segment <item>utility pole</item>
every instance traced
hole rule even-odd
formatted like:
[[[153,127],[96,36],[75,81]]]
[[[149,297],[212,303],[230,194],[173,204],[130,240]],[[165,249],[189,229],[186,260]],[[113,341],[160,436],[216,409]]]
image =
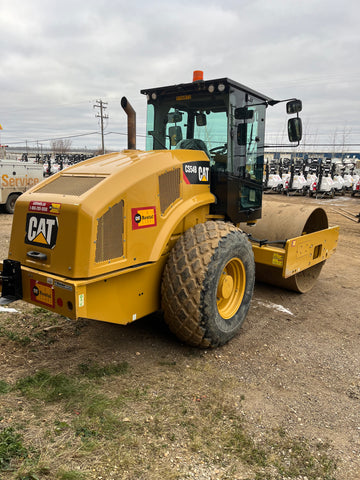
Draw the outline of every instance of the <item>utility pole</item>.
[[[100,118],[101,126],[102,149],[102,153],[104,154],[105,153],[104,140],[104,131],[103,120],[109,118],[107,114],[104,113],[107,107],[107,102],[103,102],[101,99],[96,101],[95,105],[92,106],[95,108],[99,108],[100,112],[95,117]]]

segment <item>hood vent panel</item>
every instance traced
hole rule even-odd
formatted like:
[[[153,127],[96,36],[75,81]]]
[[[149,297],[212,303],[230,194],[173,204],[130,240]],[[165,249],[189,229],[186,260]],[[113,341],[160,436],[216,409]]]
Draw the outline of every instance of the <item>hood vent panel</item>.
[[[163,214],[172,203],[180,197],[180,169],[176,167],[176,169],[166,172],[159,176],[159,182],[160,204],[161,214]]]
[[[123,256],[123,235],[124,231],[123,222],[124,200],[110,207],[98,220],[96,245],[95,260],[97,263],[117,258]]]

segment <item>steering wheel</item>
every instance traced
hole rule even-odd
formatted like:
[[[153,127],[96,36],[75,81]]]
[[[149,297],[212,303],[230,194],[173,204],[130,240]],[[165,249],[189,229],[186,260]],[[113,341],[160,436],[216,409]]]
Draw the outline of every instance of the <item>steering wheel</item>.
[[[226,153],[227,151],[227,144],[225,144],[213,148],[209,150],[210,154],[219,154],[221,155]]]

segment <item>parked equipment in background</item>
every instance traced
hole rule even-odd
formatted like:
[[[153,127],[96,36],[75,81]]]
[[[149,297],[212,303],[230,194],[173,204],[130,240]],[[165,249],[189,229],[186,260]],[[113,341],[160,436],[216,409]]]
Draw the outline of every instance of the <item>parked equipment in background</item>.
[[[227,78],[204,81],[198,71],[194,82],[142,90],[148,100],[147,151],[136,150],[135,113],[125,97],[121,103],[128,116],[128,150],[92,158],[49,177],[21,197],[16,204],[8,258],[2,264],[2,305],[21,299],[73,319],[88,318],[122,324],[126,324],[162,308],[169,327],[183,341],[198,347],[216,347],[229,341],[239,330],[247,314],[252,297],[256,270],[264,281],[300,292],[308,291],[316,280],[324,263],[337,247],[338,227],[329,228],[326,213],[322,208],[300,209],[289,205],[274,208],[265,205],[262,219],[262,205],[265,117],[267,108],[280,102]],[[298,144],[301,139],[301,100],[293,99],[286,102],[289,141]]]
[[[345,186],[345,182],[342,175],[343,170],[343,166],[338,162],[333,161],[331,165],[331,176],[333,180],[333,187],[334,185],[335,194],[341,195],[345,195],[346,190]]]
[[[292,193],[297,193],[302,195],[306,195],[307,191],[307,184],[306,179],[302,171],[303,167],[302,163],[298,162],[288,159],[284,159],[282,166],[282,171],[283,193],[288,195]]]
[[[360,195],[360,178],[355,178],[353,185],[353,190],[352,188],[351,196]]]
[[[316,174],[318,179],[310,185],[309,192],[309,196],[317,196],[319,195],[324,196],[328,196],[333,198],[335,194],[334,182],[331,176],[331,161],[320,159],[319,160]]]
[[[344,165],[343,174],[342,174],[344,181],[345,189],[347,192],[352,191],[354,182],[353,174],[354,170],[354,165],[351,163],[345,163]]]
[[[277,156],[277,157],[265,159],[264,174],[264,192],[270,191],[275,193],[294,194],[299,193],[303,195],[315,196],[318,198],[332,198],[336,195],[344,196],[347,192],[354,196],[358,194],[360,189],[360,169],[355,167],[355,163],[347,158],[315,157],[310,157],[306,154],[299,157],[290,158]]]
[[[276,164],[267,162],[265,162],[264,166],[263,189],[266,192],[271,191],[279,193],[283,190],[283,182],[281,176],[277,172]]]

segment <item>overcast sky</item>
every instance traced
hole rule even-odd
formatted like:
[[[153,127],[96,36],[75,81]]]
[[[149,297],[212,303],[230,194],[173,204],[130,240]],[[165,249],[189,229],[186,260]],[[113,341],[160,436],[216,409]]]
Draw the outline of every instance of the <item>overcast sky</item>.
[[[46,139],[80,135],[71,139],[73,147],[100,147],[100,124],[93,106],[99,98],[108,103],[105,146],[110,149],[120,150],[126,147],[126,117],[120,106],[120,99],[124,94],[137,111],[138,147],[144,147],[146,100],[139,89],[192,81],[192,70],[202,69],[206,79],[228,77],[274,98],[296,97],[303,99],[303,122],[306,144],[344,142],[358,145],[348,149],[360,151],[360,2],[356,0],[240,0],[182,0],[178,2],[166,0],[10,0],[0,0],[0,33],[1,57],[0,80],[1,95],[0,118],[0,142],[11,146],[30,145],[49,145]],[[285,108],[281,105],[267,110],[267,142],[284,142]]]

